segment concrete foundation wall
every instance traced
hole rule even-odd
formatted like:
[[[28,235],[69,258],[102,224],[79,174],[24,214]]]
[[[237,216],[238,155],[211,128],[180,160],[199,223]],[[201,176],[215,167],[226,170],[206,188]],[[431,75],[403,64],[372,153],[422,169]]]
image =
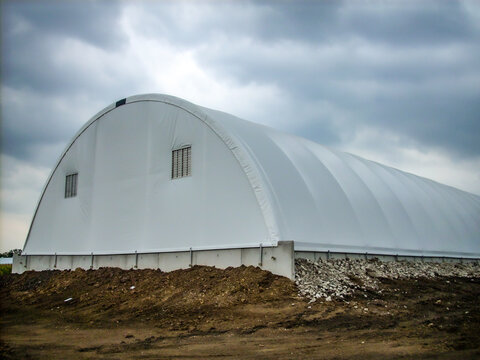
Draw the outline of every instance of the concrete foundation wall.
[[[97,269],[101,267],[117,267],[123,269],[158,269],[167,272],[179,269],[185,269],[195,265],[215,266],[219,268],[236,267],[243,265],[248,266],[257,266],[273,273],[294,279],[294,250],[292,241],[280,241],[276,247],[249,248],[218,250],[203,250],[182,252],[135,254],[105,255],[19,255],[14,256],[12,273],[22,273],[26,271],[63,270],[80,268],[85,269]]]
[[[366,260],[371,259],[377,259],[384,262],[391,261],[401,261],[424,262],[475,262],[479,263],[480,259],[468,258],[439,257],[425,256],[407,256],[395,255],[373,254],[365,253],[361,254],[357,253],[324,252],[305,251],[294,251],[295,258],[302,258],[315,261],[321,259],[321,260],[336,259],[362,259]]]
[[[12,273],[23,273],[24,271],[63,270],[80,268],[85,269],[97,269],[101,267],[117,267],[123,269],[160,269],[167,272],[179,269],[186,269],[194,265],[214,266],[219,268],[236,267],[243,265],[248,266],[257,266],[273,273],[294,279],[294,258],[304,258],[312,260],[343,259],[372,259],[376,258],[382,261],[408,261],[431,262],[479,262],[479,259],[440,257],[399,256],[395,255],[361,254],[350,253],[294,251],[293,241],[278,242],[278,247],[249,248],[217,250],[204,250],[180,252],[138,254],[102,255],[14,255]]]

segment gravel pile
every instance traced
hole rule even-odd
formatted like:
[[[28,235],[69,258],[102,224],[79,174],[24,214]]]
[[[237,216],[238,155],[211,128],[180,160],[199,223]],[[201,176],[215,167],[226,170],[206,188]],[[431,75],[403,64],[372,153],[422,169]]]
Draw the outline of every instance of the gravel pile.
[[[401,261],[397,262],[382,262],[376,259],[367,260],[353,259],[318,260],[314,261],[303,259],[295,259],[295,281],[298,287],[300,295],[309,298],[312,302],[321,299],[328,301],[335,299],[343,299],[357,291],[371,291],[382,292],[379,288],[379,278],[399,279],[418,278],[433,278],[438,276],[480,278],[480,266],[476,263],[438,263]]]

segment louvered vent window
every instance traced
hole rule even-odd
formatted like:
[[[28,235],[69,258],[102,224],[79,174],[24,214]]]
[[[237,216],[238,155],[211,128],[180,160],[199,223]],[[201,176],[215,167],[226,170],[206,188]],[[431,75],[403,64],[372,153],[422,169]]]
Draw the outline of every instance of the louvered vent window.
[[[191,176],[191,146],[178,149],[172,151],[172,168],[171,179],[175,179],[188,176]]]
[[[66,176],[65,189],[65,198],[69,198],[74,197],[77,195],[77,187],[78,173],[74,173],[76,174],[71,174]]]

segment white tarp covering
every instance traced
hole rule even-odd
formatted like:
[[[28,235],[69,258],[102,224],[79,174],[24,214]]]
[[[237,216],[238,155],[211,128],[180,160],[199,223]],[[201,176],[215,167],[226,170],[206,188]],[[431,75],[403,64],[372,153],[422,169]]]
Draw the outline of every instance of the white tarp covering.
[[[351,155],[332,150],[310,141],[242,120],[228,114],[200,107],[177,98],[161,95],[143,95],[127,98],[126,104],[116,108],[112,105],[93,117],[80,131],[62,156],[42,194],[24,250],[28,254],[104,254],[229,248],[276,244],[277,240],[294,240],[296,250],[305,250],[410,255],[470,257],[480,257],[480,197]],[[171,180],[171,150],[188,145],[192,148],[192,176]],[[65,175],[79,172],[77,197],[64,199]]]

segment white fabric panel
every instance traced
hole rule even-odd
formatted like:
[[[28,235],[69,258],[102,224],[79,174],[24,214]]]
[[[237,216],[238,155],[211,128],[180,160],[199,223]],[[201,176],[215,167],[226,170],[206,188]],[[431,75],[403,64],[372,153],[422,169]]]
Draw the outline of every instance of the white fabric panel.
[[[395,193],[392,189],[391,185],[376,173],[377,164],[371,162],[352,155],[347,155],[344,159],[355,172],[362,178],[379,205],[391,232],[396,249],[403,248],[413,250],[417,249],[419,238],[411,218]],[[386,247],[383,243],[381,247]]]
[[[83,250],[85,242],[89,239],[92,203],[92,196],[94,168],[91,164],[95,162],[96,136],[97,123],[92,123],[68,150],[56,169],[47,186],[38,207],[30,232],[24,251],[28,253],[51,254],[63,251],[66,245],[72,254]],[[78,172],[77,196],[65,199],[64,195],[66,174]]]
[[[372,162],[349,154],[341,153],[304,139],[282,133],[266,127],[250,123],[221,112],[205,109],[203,110],[227,128],[230,136],[235,139],[250,153],[260,176],[265,177],[264,181],[275,200],[275,211],[280,230],[280,239],[295,240],[295,250],[355,252],[435,256],[480,256],[480,197]]]
[[[63,158],[52,177],[37,211],[24,251],[28,254],[91,254],[173,251],[195,249],[213,249],[257,246],[261,243],[268,244],[269,238],[266,226],[253,190],[246,176],[238,162],[222,140],[203,122],[193,115],[178,107],[158,102],[133,102],[122,106],[103,115],[78,137]],[[171,150],[190,144],[192,148],[192,176],[171,180]],[[64,188],[65,176],[70,171],[79,171],[79,182],[78,197],[64,199]]]
[[[257,246],[261,243],[275,245],[278,240],[295,240],[295,250],[333,251],[407,255],[480,257],[480,197],[348,154],[332,150],[310,141],[242,120],[225,113],[200,107],[183,100],[169,96],[149,94],[129,97],[126,104],[117,108],[111,105],[96,115],[81,129],[63,155],[47,184],[33,221],[25,247],[26,253],[109,253],[163,251]],[[171,180],[171,151],[189,145],[192,149],[192,176]],[[79,172],[78,196],[64,200],[65,174]]]
[[[144,238],[143,220],[146,210],[144,204],[148,150],[147,139],[148,123],[145,118],[145,110],[138,104],[122,106],[107,114],[97,124],[97,141],[94,165],[94,173],[93,204],[91,214],[91,230],[90,242],[85,249],[93,248],[98,252],[111,252],[115,250],[131,249],[137,240]]]

